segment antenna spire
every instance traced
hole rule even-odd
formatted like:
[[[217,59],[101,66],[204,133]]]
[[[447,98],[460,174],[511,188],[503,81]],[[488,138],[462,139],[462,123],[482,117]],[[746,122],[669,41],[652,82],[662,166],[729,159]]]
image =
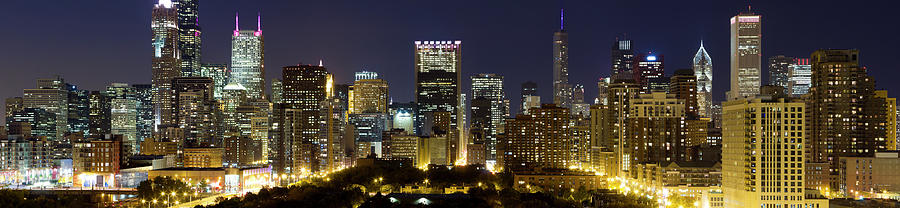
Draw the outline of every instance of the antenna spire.
[[[260,12],[258,12],[257,23],[257,31],[261,31],[261,16]]]
[[[323,61],[321,58],[319,62],[319,67],[323,67],[324,66]]]
[[[564,9],[561,8],[560,11],[560,30],[564,30]]]
[[[235,31],[239,31],[239,17],[237,12],[236,11],[235,20]]]

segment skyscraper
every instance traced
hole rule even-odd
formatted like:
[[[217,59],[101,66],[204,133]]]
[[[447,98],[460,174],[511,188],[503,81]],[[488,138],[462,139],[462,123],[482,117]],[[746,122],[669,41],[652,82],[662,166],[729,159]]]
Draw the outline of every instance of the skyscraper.
[[[231,75],[230,80],[238,83],[247,88],[249,98],[254,99],[264,98],[265,84],[264,45],[264,41],[261,29],[260,17],[257,18],[257,30],[239,30],[237,15],[235,18],[235,30],[233,31],[231,57]]]
[[[70,144],[70,142],[64,137],[66,132],[68,132],[68,106],[67,102],[68,98],[68,94],[65,88],[65,83],[63,79],[56,77],[58,78],[44,79],[37,79],[37,89],[24,89],[23,102],[23,108],[41,108],[56,116],[56,129],[54,137],[48,137],[48,139],[53,145],[66,144]]]
[[[805,207],[804,178],[804,156],[806,152],[804,142],[804,103],[782,98],[753,98],[729,101],[724,104],[723,136],[722,163],[722,187],[724,194],[725,207],[781,207]]]
[[[505,104],[504,106],[505,93],[503,89],[503,76],[495,74],[479,74],[471,77],[472,88],[472,106],[471,110],[472,128],[479,128],[483,130],[485,143],[485,156],[487,161],[495,161],[498,153],[496,147],[498,141],[496,137],[504,123],[505,115],[507,111]]]
[[[200,62],[201,58],[201,28],[199,24],[199,0],[177,0],[173,3],[177,10],[178,34],[178,46],[181,56],[181,76],[187,77],[190,76],[200,76],[196,73],[201,70],[201,66]]]
[[[527,109],[526,101],[527,97],[532,96],[538,96],[537,91],[537,83],[530,81],[528,81],[521,84],[521,92],[520,113],[524,113]]]
[[[789,95],[796,97],[807,94],[811,86],[812,73],[810,64],[809,59],[805,58],[797,58],[794,63],[789,66],[789,76],[788,89],[790,89]]]
[[[796,59],[792,57],[788,57],[781,55],[769,57],[768,71],[769,73],[769,84],[771,85],[783,87],[785,90],[785,94],[791,94],[790,81],[791,66],[796,62]]]
[[[353,86],[350,86],[349,95],[349,114],[372,113],[387,113],[388,111],[389,96],[388,91],[388,84],[386,80],[378,78],[378,74],[374,72],[368,72],[365,71],[356,73],[356,79]]]
[[[568,34],[564,28],[564,10],[560,9],[560,27],[558,31],[554,32],[553,39],[553,86],[554,102],[558,107],[569,108],[572,103],[572,89],[568,79]]]
[[[280,155],[287,158],[284,165],[290,170],[296,172],[302,169],[315,171],[319,166],[317,152],[320,148],[320,133],[321,111],[320,104],[331,95],[333,88],[333,81],[332,76],[324,66],[309,65],[283,66],[282,76],[283,84],[283,102],[276,110],[283,113],[276,113],[275,119],[280,125],[273,136],[279,138],[275,145],[286,145],[275,149],[281,148],[286,149],[286,153],[276,153],[276,156]]]
[[[634,176],[635,168],[638,164],[657,164],[670,161],[679,161],[683,160],[684,153],[683,149],[684,141],[681,141],[681,134],[685,128],[685,105],[682,99],[678,99],[675,95],[662,92],[654,92],[647,94],[641,94],[630,99],[626,128],[626,135],[623,139],[623,154],[627,155],[626,168],[631,171],[630,176]]]
[[[710,109],[713,104],[712,99],[713,64],[711,59],[704,47],[702,41],[700,46],[692,61],[694,73],[697,81],[697,110],[700,116],[711,117]]]
[[[610,80],[613,81],[625,79],[633,80],[633,75],[632,71],[634,67],[635,62],[634,51],[632,48],[632,41],[624,38],[622,39],[617,38],[617,40],[613,43],[611,51],[611,64]]]
[[[106,94],[110,100],[110,126],[111,134],[118,134],[123,136],[122,140],[123,150],[127,156],[133,155],[138,153],[140,149],[137,134],[137,122],[138,116],[137,111],[138,101],[136,98],[136,90],[127,84],[121,83],[113,83],[106,88]]]
[[[172,104],[175,108],[175,120],[177,125],[184,133],[184,140],[180,143],[187,146],[192,146],[196,145],[222,147],[222,141],[216,137],[216,129],[218,121],[218,104],[214,98],[213,79],[206,77],[181,77],[173,80],[173,87],[174,99]]]
[[[460,87],[462,54],[461,53],[461,41],[415,41],[415,71],[416,92],[415,101],[417,105],[416,112],[416,133],[423,136],[426,131],[424,129],[426,112],[449,112],[451,120],[458,121],[450,123],[451,127],[448,130],[450,135],[459,135],[455,132],[461,116],[457,115],[460,107],[459,98],[461,91]]]
[[[66,84],[66,89],[68,96],[67,101],[68,121],[67,121],[69,133],[80,133],[83,135],[89,135],[89,114],[90,110],[89,91],[85,90],[78,90],[76,85]]]
[[[748,11],[749,12],[739,14],[731,18],[731,49],[730,53],[731,59],[731,88],[729,92],[729,99],[735,99],[745,97],[753,97],[759,94],[761,63],[761,16]]]
[[[154,130],[153,107],[152,96],[153,94],[152,85],[148,84],[136,84],[131,86],[135,89],[135,98],[137,101],[137,105],[136,109],[137,115],[137,122],[136,126],[137,132],[137,138],[139,142],[150,139]]]
[[[664,60],[664,56],[649,53],[645,54],[641,54],[637,55],[635,60],[637,60],[633,71],[634,75],[634,79],[636,83],[642,86],[642,92],[646,93],[650,93],[654,87],[664,85],[668,80],[663,79],[665,76],[664,67],[665,69]]]
[[[833,190],[837,190],[839,159],[846,156],[871,157],[875,152],[887,150],[885,139],[886,135],[883,115],[887,115],[884,98],[875,98],[875,80],[867,74],[867,69],[859,65],[859,50],[817,50],[811,54],[812,72],[812,88],[810,88],[810,97],[807,101],[809,136],[805,143],[809,149],[806,161],[823,165],[825,172],[807,171],[807,181],[812,180],[816,181],[811,188],[820,188],[829,187]]]
[[[181,76],[181,56],[178,48],[179,38],[178,17],[177,10],[170,0],[161,0],[153,7],[151,24],[152,34],[152,47],[153,51],[152,62],[152,69],[153,103],[155,107],[154,113],[156,122],[155,125],[169,125],[174,124],[174,117],[172,103],[172,79]]]
[[[228,73],[228,69],[226,64],[217,64],[203,63],[198,71],[195,76],[212,78],[214,83],[214,97],[219,100],[223,99],[223,89],[228,83],[229,78]]]

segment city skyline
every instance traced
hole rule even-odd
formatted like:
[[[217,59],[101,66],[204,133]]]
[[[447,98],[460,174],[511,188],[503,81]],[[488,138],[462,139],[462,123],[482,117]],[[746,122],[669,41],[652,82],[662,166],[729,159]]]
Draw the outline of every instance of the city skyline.
[[[801,208],[900,206],[900,124],[892,78],[900,74],[889,57],[896,29],[872,12],[892,5],[843,5],[827,2],[742,5],[737,2],[557,2],[549,4],[529,0],[512,4],[462,1],[449,5],[427,2],[354,3],[266,2],[242,3],[231,1],[203,3],[199,0],[148,0],[152,5],[83,2],[76,5],[55,4],[22,16],[28,24],[17,29],[24,32],[0,35],[10,54],[0,54],[5,118],[0,126],[0,197],[0,201],[58,203],[42,196],[77,195],[51,207],[119,206],[124,207],[280,207],[291,204],[372,207],[407,204],[444,207],[730,207]],[[30,33],[66,27],[46,23],[43,17],[60,20],[77,19],[75,33]],[[116,13],[137,6],[150,17]],[[93,33],[98,25],[119,31],[115,36]],[[248,27],[245,15],[256,12],[256,24]],[[346,200],[312,199],[314,195],[337,196]],[[144,36],[142,47],[129,44],[136,36]],[[97,23],[89,17],[97,12],[108,16]],[[72,9],[82,16],[63,18]],[[19,88],[22,79],[32,82]],[[11,3],[27,11],[31,7]]]
[[[269,45],[266,49],[268,65],[275,68],[300,62],[314,63],[321,59],[334,71],[336,83],[350,83],[353,73],[364,68],[384,74],[398,74],[384,77],[393,88],[413,91],[412,64],[408,48],[418,39],[457,39],[466,41],[468,49],[463,62],[463,77],[479,73],[496,73],[506,76],[507,94],[520,94],[515,86],[530,80],[546,87],[540,93],[546,103],[550,99],[552,61],[548,56],[552,32],[558,29],[559,5],[555,2],[521,2],[516,8],[501,12],[499,3],[489,3],[477,9],[465,8],[475,2],[462,2],[447,8],[471,15],[452,15],[414,20],[393,21],[406,13],[379,16],[360,7],[373,6],[378,10],[417,7],[412,2],[393,5],[335,5],[312,3],[303,7],[333,11],[332,18],[310,18],[295,16],[271,3],[202,2],[200,24],[204,29],[203,63],[228,63],[230,59],[229,40],[235,11],[241,13],[242,19],[251,20],[257,11],[262,15]],[[721,102],[728,87],[727,19],[746,9],[746,2],[706,2],[701,6],[673,12],[650,8],[649,17],[636,17],[635,21],[653,21],[691,24],[684,34],[667,33],[663,36],[653,30],[614,22],[603,17],[638,11],[635,3],[613,3],[608,7],[584,2],[566,2],[566,29],[570,34],[570,84],[585,84],[588,99],[596,94],[595,83],[601,77],[608,77],[608,44],[625,32],[636,48],[666,55],[669,63],[667,74],[673,73],[674,69],[690,67],[690,59],[702,39],[712,59],[721,64],[714,68],[713,99]],[[17,26],[22,33],[1,35],[6,40],[23,40],[7,43],[12,51],[22,51],[21,55],[17,54],[0,58],[1,68],[14,74],[0,79],[9,87],[0,91],[0,97],[18,96],[35,78],[46,78],[57,74],[83,89],[100,89],[110,83],[150,84],[145,36],[150,16],[146,11],[156,1],[141,2],[117,2],[106,7],[126,8],[134,14],[110,14],[122,18],[106,23],[86,24],[88,28],[104,26],[120,28],[121,38],[87,31],[90,37],[60,45],[48,45],[28,40],[37,37],[47,38],[82,37],[86,34],[55,34],[45,29],[14,22],[5,25]],[[817,18],[829,18],[809,11],[796,11],[767,2],[754,2],[753,12],[767,16],[763,29],[763,59],[780,54],[799,58],[808,57],[813,50],[820,48],[858,48],[870,58],[860,61],[870,69],[875,77],[888,77],[893,64],[883,57],[891,44],[876,43],[866,39],[896,41],[888,38],[862,38],[864,34],[818,34],[823,23],[813,22]],[[839,23],[850,23],[865,20],[871,26],[883,21],[861,12],[846,18],[833,20]],[[13,15],[21,19],[43,13],[26,13],[32,6],[15,1],[9,8],[27,8],[21,11],[4,11],[2,16]],[[88,58],[98,55],[111,55],[107,51],[128,51],[120,59],[91,64]],[[519,51],[496,57],[507,61],[494,61],[486,56],[492,51],[515,46]],[[37,18],[38,26],[68,28],[50,20],[48,16]],[[413,101],[412,93],[392,93],[394,102]],[[335,35],[310,34],[294,28],[319,28]],[[73,54],[73,50],[82,50],[91,46],[107,49],[96,53]],[[873,4],[849,7],[871,11],[889,7]],[[354,47],[383,48],[386,52],[377,54]],[[35,57],[57,59],[67,67],[54,62],[43,63]],[[355,37],[362,31],[376,31],[371,36]],[[78,14],[50,9],[58,16]],[[267,81],[278,76],[277,70],[266,74]],[[661,6],[680,6],[673,2],[657,2]],[[242,28],[253,28],[252,21],[244,21]],[[828,10],[838,10],[838,6],[815,6]],[[666,19],[654,18],[673,14],[680,18]],[[35,56],[36,50],[51,51],[42,56]],[[519,57],[526,57],[527,62],[511,63]],[[768,83],[767,70],[763,69],[763,83]],[[895,87],[885,82],[880,88],[890,89]],[[377,28],[391,28],[394,32],[378,31]],[[514,73],[523,69],[537,73]],[[461,84],[465,90],[470,84],[465,80]],[[796,30],[801,22],[807,30]],[[72,4],[77,8],[92,4]],[[110,75],[99,80],[99,73]],[[93,16],[85,13],[87,23]],[[806,5],[801,2],[791,2],[787,4]],[[328,46],[349,41],[337,47]],[[1,22],[16,18],[0,18]],[[28,49],[21,43],[31,43]],[[512,102],[513,108],[518,108],[518,103]]]

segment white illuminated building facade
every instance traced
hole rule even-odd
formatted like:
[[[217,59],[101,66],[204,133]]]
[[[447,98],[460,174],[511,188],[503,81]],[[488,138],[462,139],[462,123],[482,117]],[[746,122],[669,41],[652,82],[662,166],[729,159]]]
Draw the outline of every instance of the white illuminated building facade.
[[[737,15],[731,18],[731,49],[730,53],[731,59],[731,86],[729,94],[729,99],[744,98],[752,97],[759,94],[761,67],[761,16],[748,12]]]
[[[265,81],[264,77],[265,73],[264,58],[264,43],[259,16],[258,15],[257,30],[239,30],[237,16],[235,20],[235,29],[232,36],[231,81],[235,82],[243,86],[247,89],[247,96],[252,99],[259,99],[264,97],[265,93]]]
[[[711,59],[704,47],[702,41],[700,47],[698,50],[692,61],[694,73],[697,79],[697,94],[698,114],[709,118],[710,114],[709,110],[712,105],[712,93],[713,67]]]

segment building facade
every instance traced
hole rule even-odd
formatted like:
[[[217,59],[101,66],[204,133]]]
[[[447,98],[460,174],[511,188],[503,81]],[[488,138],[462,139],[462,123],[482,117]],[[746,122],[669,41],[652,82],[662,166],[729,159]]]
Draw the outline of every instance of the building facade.
[[[703,46],[703,42],[694,57],[692,63],[694,72],[697,82],[697,102],[698,112],[700,116],[710,117],[710,109],[713,103],[712,87],[713,75],[713,66],[711,58]]]
[[[731,88],[729,93],[728,99],[733,99],[747,97],[752,97],[759,94],[761,67],[761,16],[749,12],[745,12],[731,18],[731,42],[730,40],[731,48],[730,52],[731,60]]]
[[[264,41],[258,15],[257,30],[240,30],[238,26],[238,18],[236,15],[235,24],[235,29],[233,32],[231,54],[231,71],[230,80],[238,83],[247,88],[248,92],[248,97],[252,99],[257,99],[264,98],[265,92],[265,76],[264,53]]]

